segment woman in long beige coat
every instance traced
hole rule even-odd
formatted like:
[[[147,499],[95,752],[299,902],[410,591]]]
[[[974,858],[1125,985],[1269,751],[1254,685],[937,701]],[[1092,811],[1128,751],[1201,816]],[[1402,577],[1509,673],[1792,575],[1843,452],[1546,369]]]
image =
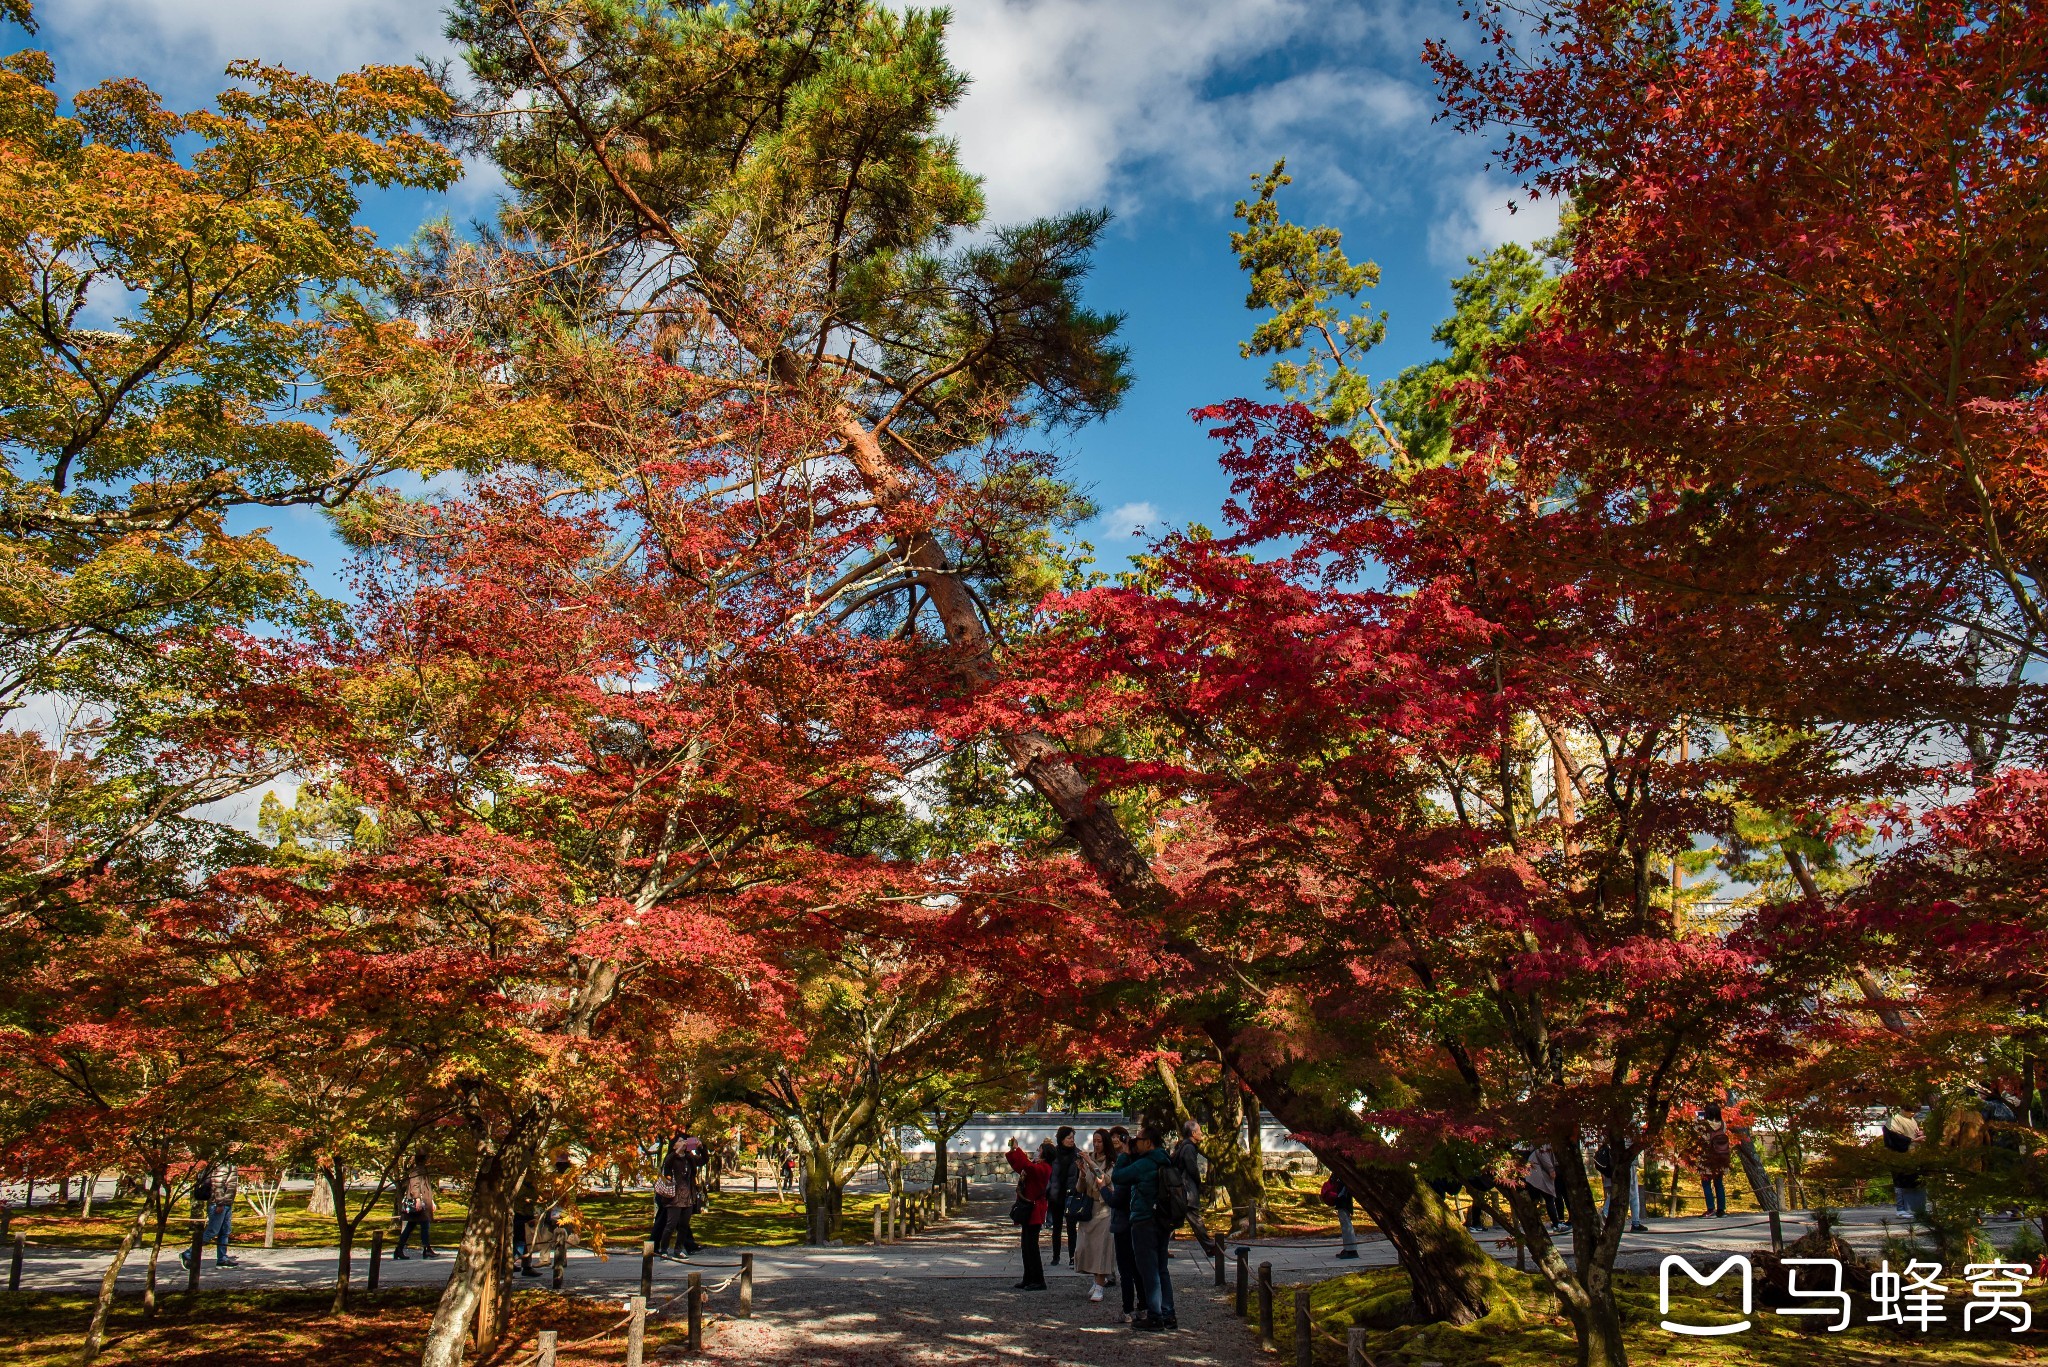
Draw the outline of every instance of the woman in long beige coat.
[[[1114,1285],[1116,1266],[1110,1207],[1103,1196],[1102,1188],[1109,1168],[1109,1139],[1107,1131],[1098,1129],[1087,1152],[1082,1155],[1078,1165],[1079,1192],[1094,1202],[1090,1218],[1079,1226],[1073,1245],[1072,1266],[1079,1272],[1092,1275],[1095,1283],[1088,1296],[1091,1302],[1101,1302],[1105,1287]]]

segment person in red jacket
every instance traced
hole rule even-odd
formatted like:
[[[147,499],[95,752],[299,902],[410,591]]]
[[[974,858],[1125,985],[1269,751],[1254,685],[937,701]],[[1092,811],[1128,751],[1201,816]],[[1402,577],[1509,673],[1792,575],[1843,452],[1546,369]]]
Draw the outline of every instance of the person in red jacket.
[[[1022,1215],[1022,1247],[1024,1274],[1016,1289],[1025,1290],[1045,1290],[1046,1286],[1040,1248],[1040,1234],[1048,1214],[1048,1197],[1052,1175],[1050,1155],[1043,1153],[1039,1159],[1030,1158],[1013,1137],[1005,1158],[1019,1175],[1017,1213]],[[1052,1146],[1048,1143],[1042,1148],[1049,1150]]]

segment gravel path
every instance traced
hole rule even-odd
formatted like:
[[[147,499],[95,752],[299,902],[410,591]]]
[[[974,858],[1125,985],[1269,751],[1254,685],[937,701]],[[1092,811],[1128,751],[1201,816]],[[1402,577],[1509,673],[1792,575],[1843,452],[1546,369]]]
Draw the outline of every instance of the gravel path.
[[[1156,1367],[1246,1367],[1273,1362],[1231,1312],[1229,1292],[1215,1289],[1210,1267],[1182,1258],[1175,1260],[1177,1332],[1141,1333],[1121,1323],[1119,1291],[1112,1287],[1099,1304],[1086,1299],[1092,1280],[1062,1267],[1047,1269],[1048,1291],[1027,1293],[1012,1289],[1022,1269],[1013,1226],[993,1224],[993,1207],[983,1204],[915,1241],[957,1265],[987,1269],[953,1274],[917,1273],[866,1278],[785,1276],[760,1286],[754,1319],[719,1321],[706,1339],[708,1360],[809,1367],[853,1367],[857,1364],[970,1367],[1112,1367],[1141,1363]]]

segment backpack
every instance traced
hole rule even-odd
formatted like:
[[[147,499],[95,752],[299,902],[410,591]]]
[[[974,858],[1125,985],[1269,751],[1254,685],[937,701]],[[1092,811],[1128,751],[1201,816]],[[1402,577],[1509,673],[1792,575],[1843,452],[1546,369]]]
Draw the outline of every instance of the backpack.
[[[1729,1159],[1731,1151],[1731,1140],[1725,1128],[1711,1133],[1707,1140],[1707,1149],[1712,1158],[1723,1163]]]
[[[1189,1210],[1183,1173],[1179,1165],[1169,1162],[1156,1168],[1156,1185],[1152,1203],[1153,1217],[1168,1229],[1175,1229],[1186,1220]]]
[[[1336,1206],[1341,1198],[1342,1187],[1337,1178],[1331,1177],[1322,1184],[1319,1194],[1321,1200],[1325,1205]]]

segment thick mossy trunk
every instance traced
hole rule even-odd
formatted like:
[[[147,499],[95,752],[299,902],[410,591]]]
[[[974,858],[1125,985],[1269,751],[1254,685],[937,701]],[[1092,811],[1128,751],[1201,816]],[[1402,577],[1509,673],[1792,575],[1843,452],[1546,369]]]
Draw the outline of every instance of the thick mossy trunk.
[[[1615,1302],[1610,1278],[1599,1277],[1599,1290],[1588,1287],[1588,1295],[1583,1305],[1566,1304],[1566,1312],[1573,1325],[1577,1341],[1579,1367],[1627,1367],[1628,1360],[1618,1308]]]
[[[1495,1264],[1410,1167],[1360,1162],[1324,1142],[1310,1146],[1320,1160],[1347,1185],[1359,1207],[1388,1239],[1410,1281],[1412,1298],[1419,1312],[1429,1320],[1457,1325],[1472,1323],[1486,1314],[1495,1288]],[[1239,1047],[1238,1034],[1228,1021],[1211,1019],[1203,1027],[1232,1071],[1247,1083],[1260,1103],[1293,1133],[1322,1136],[1356,1135],[1361,1148],[1372,1142],[1348,1108],[1295,1089],[1281,1071],[1251,1061]]]
[[[834,1154],[820,1146],[807,1145],[803,1152],[805,1178],[804,1195],[806,1210],[806,1242],[812,1245],[822,1245],[838,1240],[841,1234],[844,1194]]]
[[[1408,1168],[1351,1163],[1340,1155],[1319,1155],[1351,1192],[1358,1205],[1389,1240],[1410,1280],[1413,1302],[1426,1319],[1457,1325],[1468,1324],[1486,1315],[1496,1287],[1494,1262],[1416,1174]]]
[[[1252,1132],[1258,1126],[1256,1105],[1246,1106],[1247,1095],[1234,1078],[1226,1077],[1217,1111],[1218,1134],[1228,1139],[1215,1145],[1212,1153],[1215,1180],[1227,1194],[1232,1210],[1231,1236],[1250,1238],[1257,1220],[1268,1212],[1262,1159],[1254,1150]]]

